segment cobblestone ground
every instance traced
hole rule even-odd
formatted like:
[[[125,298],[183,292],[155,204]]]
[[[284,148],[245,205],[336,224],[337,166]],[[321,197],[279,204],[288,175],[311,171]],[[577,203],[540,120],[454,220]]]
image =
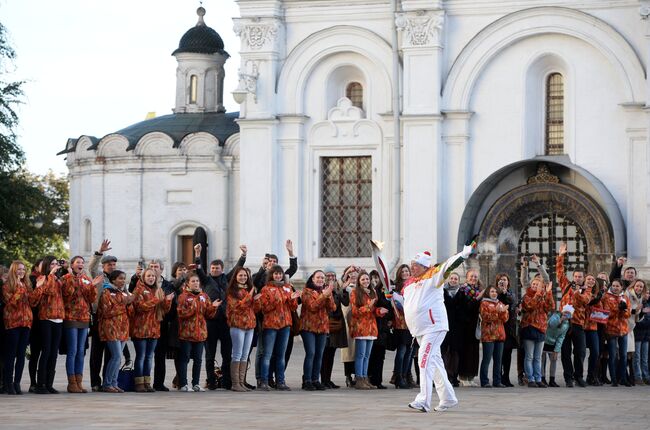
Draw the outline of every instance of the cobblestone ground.
[[[472,428],[499,428],[646,429],[650,420],[650,386],[626,388],[606,387],[538,389],[518,387],[507,389],[457,388],[460,406],[444,413],[420,413],[406,407],[418,390],[396,390],[392,387],[386,390],[360,391],[344,388],[319,392],[303,392],[300,388],[304,351],[298,337],[287,374],[287,382],[294,389],[290,392],[262,392],[237,393],[220,390],[202,393],[179,393],[127,394],[89,393],[84,395],[64,393],[66,384],[64,362],[65,357],[59,356],[55,387],[63,392],[59,395],[0,396],[0,429],[43,429],[196,428],[226,429],[230,428],[333,429],[417,429],[434,427],[459,429]],[[334,379],[337,384],[344,385],[343,369],[337,353]],[[394,355],[388,352],[384,372],[386,381],[390,376]],[[168,361],[168,384],[171,388],[173,363]],[[26,391],[29,377],[25,375],[22,388]],[[558,365],[558,376],[563,373]]]

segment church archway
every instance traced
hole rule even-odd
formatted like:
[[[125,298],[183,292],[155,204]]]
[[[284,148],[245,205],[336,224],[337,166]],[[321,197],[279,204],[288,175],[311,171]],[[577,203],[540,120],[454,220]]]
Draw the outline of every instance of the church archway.
[[[570,245],[566,263],[568,273],[577,267],[586,268],[591,272],[608,271],[614,254],[614,238],[612,226],[605,212],[595,200],[575,186],[560,183],[560,179],[551,173],[546,164],[540,164],[536,175],[530,177],[526,184],[512,189],[497,199],[487,212],[482,222],[479,232],[483,250],[479,257],[482,281],[490,284],[496,274],[502,272],[507,273],[513,281],[513,286],[518,285],[520,258],[537,254],[548,269],[551,279],[555,280],[555,259],[559,245],[563,241]],[[520,288],[514,288],[518,294]]]

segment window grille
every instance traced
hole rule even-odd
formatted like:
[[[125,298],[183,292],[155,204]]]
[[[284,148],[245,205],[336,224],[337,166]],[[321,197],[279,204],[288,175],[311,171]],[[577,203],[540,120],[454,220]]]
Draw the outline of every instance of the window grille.
[[[371,156],[363,157],[321,157],[321,187],[322,191],[321,212],[321,240],[320,253],[321,257],[337,258],[348,257],[371,257],[371,251],[370,242],[372,230],[372,181]]]
[[[363,88],[361,84],[357,82],[353,82],[347,85],[346,92],[346,97],[351,101],[353,106],[363,109]]]
[[[546,113],[545,132],[546,142],[545,155],[560,155],[564,153],[564,89],[563,76],[558,73],[553,73],[547,77],[546,98]]]

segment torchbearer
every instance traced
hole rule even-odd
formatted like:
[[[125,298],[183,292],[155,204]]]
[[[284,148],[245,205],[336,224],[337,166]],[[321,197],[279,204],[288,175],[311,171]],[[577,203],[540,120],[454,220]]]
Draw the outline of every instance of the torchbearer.
[[[420,370],[420,392],[408,407],[427,413],[431,410],[432,392],[432,385],[435,384],[440,403],[433,410],[443,412],[452,407],[456,406],[458,402],[452,386],[448,379],[442,358],[440,347],[449,329],[446,309],[444,303],[443,284],[452,271],[468,258],[475,249],[477,235],[464,246],[463,251],[451,257],[441,264],[432,265],[431,256],[428,252],[417,253],[411,261],[411,271],[412,277],[407,280],[403,290],[405,319],[410,332],[417,339],[419,346],[418,363]]]

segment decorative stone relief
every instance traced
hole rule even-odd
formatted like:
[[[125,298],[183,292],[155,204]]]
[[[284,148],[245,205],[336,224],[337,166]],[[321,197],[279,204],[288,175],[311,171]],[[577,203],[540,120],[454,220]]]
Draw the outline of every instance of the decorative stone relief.
[[[268,22],[262,22],[260,18],[254,18],[256,19],[247,20],[237,19],[232,30],[244,41],[246,47],[252,50],[259,50],[265,47],[272,45],[276,38],[281,25],[276,21]]]
[[[239,84],[237,90],[244,91],[253,95],[255,103],[257,103],[257,82],[259,75],[259,61],[252,60],[248,60],[244,65],[243,72],[241,67],[238,74],[239,78]]]
[[[650,19],[650,2],[645,1],[641,1],[641,4],[639,8],[639,13],[641,17],[642,20],[648,20],[649,17]]]
[[[398,31],[403,33],[402,47],[423,47],[440,46],[440,34],[444,21],[444,14],[437,12],[436,13],[421,11],[416,12],[402,13],[396,14],[395,23]]]
[[[363,112],[360,108],[353,106],[351,101],[346,97],[341,97],[337,102],[337,106],[330,109],[328,113],[328,120],[333,121],[357,121],[363,118]]]
[[[537,167],[537,171],[536,175],[529,177],[527,181],[527,184],[556,183],[560,183],[559,177],[552,174],[547,164],[543,163],[539,163]]]

